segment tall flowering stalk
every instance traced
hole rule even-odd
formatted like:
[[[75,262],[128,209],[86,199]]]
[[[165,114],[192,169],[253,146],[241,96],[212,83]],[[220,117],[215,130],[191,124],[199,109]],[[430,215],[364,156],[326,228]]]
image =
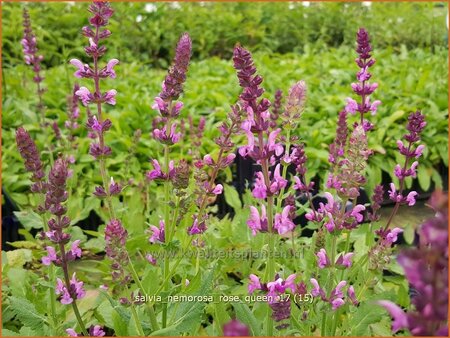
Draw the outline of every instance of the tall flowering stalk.
[[[106,103],[111,105],[115,105],[116,90],[112,89],[103,93],[100,88],[100,80],[108,77],[115,78],[116,74],[113,67],[120,62],[116,59],[111,59],[104,67],[100,68],[99,61],[106,51],[106,47],[99,45],[101,41],[106,39],[112,34],[109,30],[103,27],[108,26],[109,20],[113,13],[113,11],[108,2],[95,2],[90,5],[89,10],[93,15],[89,20],[90,26],[83,27],[83,35],[89,39],[89,46],[85,47],[85,52],[93,61],[93,66],[83,63],[79,60],[71,58],[70,63],[75,66],[77,70],[74,75],[78,78],[88,78],[93,80],[94,84],[94,90],[92,93],[87,87],[80,87],[75,93],[86,107],[89,104],[95,104],[97,111],[97,115],[91,115],[88,119],[87,126],[93,136],[95,136],[95,140],[90,146],[89,152],[93,157],[99,161],[100,170],[103,182],[103,186],[96,187],[96,195],[100,197],[105,197],[107,201],[109,215],[111,219],[115,219],[115,214],[111,200],[111,196],[120,192],[120,189],[112,189],[114,184],[108,184],[108,177],[105,161],[107,157],[111,155],[111,148],[105,145],[104,136],[105,132],[111,128],[112,124],[109,119],[104,119],[102,112],[102,105]]]
[[[417,191],[410,191],[407,195],[404,193],[405,183],[405,178],[410,177],[414,178],[418,175],[416,171],[419,163],[415,160],[421,156],[425,146],[421,144],[417,144],[420,140],[420,135],[426,125],[425,116],[419,111],[411,112],[408,118],[407,129],[410,132],[402,137],[407,141],[407,146],[400,140],[397,141],[399,151],[405,158],[403,166],[397,164],[394,169],[394,173],[399,182],[399,190],[397,191],[394,182],[390,183],[389,197],[395,204],[387,221],[385,226],[375,231],[379,238],[377,244],[370,250],[369,254],[370,264],[373,269],[380,269],[388,262],[392,244],[397,240],[397,236],[404,230],[397,228],[390,229],[390,224],[397,213],[400,205],[405,205],[412,206],[416,204]],[[376,209],[379,203],[380,197],[374,196],[375,204]],[[382,188],[378,188],[378,194],[382,193]]]
[[[35,143],[27,131],[23,127],[19,127],[16,132],[16,142],[19,152],[25,163],[25,167],[28,172],[32,173],[31,179],[33,183],[31,186],[31,191],[38,197],[39,201],[36,210],[42,217],[44,233],[49,230],[47,220],[45,202],[45,195],[47,191],[48,184],[46,175],[44,171],[44,166],[41,160],[39,152]],[[56,327],[56,296],[50,289],[50,309]],[[53,284],[55,281],[55,271],[52,264],[49,268],[49,279]]]
[[[378,305],[384,306],[393,318],[392,329],[394,333],[401,329],[407,329],[415,336],[448,336],[448,207],[448,198],[440,192],[435,192],[432,196],[429,203],[436,213],[434,217],[424,222],[418,230],[420,240],[418,248],[412,248],[401,251],[397,259],[405,271],[406,277],[411,285],[416,291],[412,297],[413,310],[406,312],[391,301],[378,301]]]
[[[179,115],[183,105],[182,101],[177,101],[183,91],[183,85],[185,81],[192,50],[192,43],[188,34],[184,33],[179,40],[176,49],[172,67],[169,70],[162,84],[162,90],[156,98],[152,108],[158,111],[161,116],[161,121],[163,125],[162,129],[156,128],[153,131],[153,137],[158,141],[162,143],[164,147],[164,161],[162,169],[156,158],[152,162],[154,170],[148,172],[146,177],[150,180],[160,180],[164,181],[164,221],[161,225],[165,231],[165,243],[171,242],[175,232],[175,228],[176,214],[172,223],[170,219],[170,181],[174,179],[176,173],[173,160],[171,161],[169,155],[171,146],[179,142],[182,134],[176,131],[178,124],[174,121]],[[164,290],[167,291],[169,286],[167,282],[169,278],[169,258],[167,254],[164,263]],[[166,328],[167,320],[167,304],[164,304],[162,325]]]
[[[53,264],[62,268],[63,272],[64,280],[57,278],[55,293],[60,296],[60,302],[63,304],[71,304],[81,330],[84,335],[88,335],[76,303],[76,300],[84,297],[86,293],[83,287],[83,282],[77,280],[75,272],[70,278],[68,262],[69,262],[81,257],[82,252],[79,246],[80,241],[77,240],[70,243],[71,235],[63,231],[70,225],[70,218],[66,215],[67,209],[63,203],[67,201],[68,193],[66,190],[66,183],[68,175],[68,168],[66,160],[59,158],[51,169],[49,174],[47,191],[45,197],[45,207],[53,216],[48,222],[49,229],[45,234],[48,239],[56,245],[54,246],[46,246],[47,255],[42,258],[43,265],[49,265]]]
[[[30,16],[28,10],[24,8],[23,13],[23,19],[24,35],[21,43],[23,47],[24,59],[26,64],[31,66],[34,73],[33,80],[36,84],[38,100],[37,108],[38,114],[38,119],[42,127],[45,123],[45,113],[43,99],[43,94],[45,91],[41,84],[44,78],[41,74],[41,61],[43,60],[43,56],[38,54],[37,41],[36,37],[32,30]]]
[[[76,78],[83,78],[92,79],[94,84],[93,93],[86,87],[80,87],[75,93],[87,109],[88,113],[88,120],[86,125],[89,131],[89,136],[93,141],[90,146],[89,152],[99,163],[103,185],[96,187],[93,194],[100,198],[105,198],[109,215],[109,221],[105,229],[106,255],[112,262],[112,277],[115,282],[122,286],[126,285],[131,278],[125,274],[124,266],[129,265],[132,276],[138,286],[143,290],[142,286],[125,247],[127,232],[120,221],[116,216],[112,203],[112,197],[121,193],[123,187],[111,178],[108,182],[108,173],[106,167],[106,158],[112,154],[112,149],[105,144],[105,133],[112,127],[112,122],[103,116],[102,108],[103,104],[115,105],[117,91],[113,89],[103,92],[100,87],[100,81],[107,78],[116,78],[114,67],[120,62],[116,59],[109,60],[105,66],[101,67],[99,63],[100,59],[106,52],[106,47],[99,44],[110,36],[111,32],[105,28],[114,12],[109,3],[99,1],[93,3],[88,7],[93,16],[89,19],[90,26],[83,27],[82,31],[84,36],[88,38],[90,44],[84,48],[88,57],[92,58],[92,66],[83,63],[77,59],[71,59],[70,63],[78,69],[74,74]],[[142,325],[133,307],[132,313],[139,333],[143,335]],[[152,325],[155,330],[157,326],[153,313],[153,309],[149,309],[151,314]],[[94,104],[96,108],[96,114],[92,114],[89,109],[89,104]]]
[[[210,154],[206,154],[201,161],[196,162],[194,175],[197,182],[197,188],[196,192],[197,196],[196,203],[199,211],[193,217],[193,225],[188,228],[188,234],[193,235],[200,234],[207,230],[207,224],[208,215],[206,212],[206,208],[209,203],[210,198],[219,195],[223,192],[223,185],[214,183],[219,172],[232,164],[235,158],[235,154],[231,152],[235,146],[231,138],[235,134],[239,133],[241,121],[241,107],[237,104],[232,106],[228,116],[228,121],[223,122],[218,128],[221,134],[218,138],[215,139],[215,143],[219,146],[219,153],[215,160]]]
[[[253,229],[253,233],[260,232],[268,232],[268,259],[266,273],[267,280],[275,275],[275,268],[273,259],[274,245],[273,233],[277,231],[274,220],[274,195],[278,194],[286,185],[287,181],[280,176],[280,164],[271,173],[269,166],[275,163],[275,156],[280,156],[283,151],[283,147],[280,143],[276,143],[276,139],[281,130],[280,128],[270,131],[270,117],[269,108],[271,104],[269,100],[261,97],[265,90],[260,86],[263,80],[261,76],[255,75],[256,71],[251,53],[239,45],[235,47],[233,55],[234,67],[237,71],[239,83],[243,90],[240,96],[242,107],[247,115],[241,126],[248,139],[248,144],[238,149],[242,157],[250,157],[261,166],[261,171],[256,172],[256,180],[252,193],[255,198],[267,202],[260,205],[261,214],[256,206],[250,206],[251,214],[248,225]],[[281,234],[294,226],[285,213],[277,220],[278,230]],[[273,323],[270,313],[270,309],[268,309],[267,335],[272,335],[273,329]]]
[[[116,226],[106,228],[105,236],[109,244],[109,238],[119,232],[122,233],[127,231],[116,231],[117,224],[122,224],[116,218],[115,212],[112,203],[111,197],[121,192],[121,186],[114,181],[112,177],[108,184],[108,175],[106,167],[106,158],[111,155],[112,151],[110,147],[105,145],[105,133],[111,128],[112,124],[109,119],[105,119],[102,113],[102,105],[106,103],[112,105],[116,104],[115,100],[116,90],[112,89],[106,92],[102,92],[100,88],[100,80],[104,79],[108,77],[115,78],[116,74],[113,67],[119,62],[117,59],[112,59],[101,69],[99,65],[99,59],[106,53],[106,47],[99,45],[101,41],[107,39],[112,33],[104,27],[108,25],[110,19],[114,11],[107,2],[94,2],[88,7],[93,16],[89,20],[90,26],[82,27],[83,35],[89,39],[89,46],[85,47],[85,52],[93,61],[93,67],[87,64],[83,64],[80,60],[74,59],[70,60],[71,64],[78,68],[74,75],[78,78],[85,78],[92,79],[94,83],[94,91],[91,93],[89,89],[85,87],[81,87],[75,91],[75,95],[80,99],[84,106],[91,104],[96,104],[97,115],[90,114],[86,125],[94,141],[91,143],[89,152],[93,157],[99,161],[100,172],[102,177],[103,185],[96,187],[94,193],[97,197],[106,199],[110,222]],[[121,264],[115,260],[116,254],[110,257],[114,262],[114,264]],[[109,234],[110,228],[115,230]],[[113,252],[107,249],[107,254]],[[113,278],[116,274],[113,271]]]

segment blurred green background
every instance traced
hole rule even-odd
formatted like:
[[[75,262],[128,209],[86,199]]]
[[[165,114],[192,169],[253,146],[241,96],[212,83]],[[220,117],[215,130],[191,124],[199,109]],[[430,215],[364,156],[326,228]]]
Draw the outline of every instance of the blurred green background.
[[[175,43],[182,32],[188,31],[194,42],[194,59],[203,59],[213,56],[229,59],[233,46],[238,42],[254,51],[270,53],[303,53],[308,46],[312,45],[318,50],[345,45],[353,47],[356,28],[363,26],[370,32],[374,46],[379,49],[389,47],[399,52],[402,45],[409,49],[421,48],[432,52],[438,48],[447,46],[446,12],[447,8],[446,2],[377,2],[369,4],[365,2],[336,3],[332,2],[193,2],[133,3],[113,2],[116,13],[112,18],[110,28],[115,35],[108,43],[111,54],[128,63],[134,61],[166,67],[172,56]],[[46,66],[56,66],[66,62],[69,56],[83,57],[82,47],[85,42],[80,36],[80,28],[86,24],[86,3],[64,2],[58,3],[3,3],[3,61],[5,65],[13,65],[22,60],[20,41],[22,33],[21,9],[25,6],[29,8],[35,30],[39,38],[40,46],[45,53]]]
[[[185,104],[181,118],[192,117],[195,122],[203,115],[208,119],[201,155],[215,150],[213,139],[219,134],[215,126],[226,117],[230,105],[235,103],[240,91],[231,58],[234,45],[238,42],[253,52],[258,71],[264,78],[265,96],[272,101],[276,90],[281,88],[286,94],[291,84],[304,79],[308,87],[308,100],[297,134],[305,142],[309,161],[309,176],[318,175],[323,178],[328,168],[328,145],[334,138],[338,112],[344,107],[346,97],[354,97],[350,85],[355,79],[355,34],[359,27],[366,27],[371,37],[376,63],[372,70],[372,79],[380,85],[373,97],[382,101],[378,114],[370,119],[377,126],[369,138],[369,145],[375,152],[368,166],[368,190],[381,181],[383,174],[393,176],[393,167],[401,161],[395,142],[404,135],[408,113],[421,108],[428,122],[423,139],[427,146],[418,173],[418,182],[423,191],[443,186],[442,176],[448,163],[448,33],[446,24],[447,4],[438,2],[354,3],[313,2],[191,3],[112,3],[115,12],[109,27],[113,34],[107,41],[108,52],[103,59],[118,58],[117,79],[106,81],[104,89],[114,88],[118,91],[116,107],[108,107],[108,117],[114,122],[105,142],[113,147],[114,155],[108,163],[115,177],[126,179],[130,177],[140,180],[149,166],[148,159],[160,156],[156,143],[150,136],[152,119],[158,115],[150,107],[171,61],[177,40],[183,32],[188,31],[193,41],[193,56],[182,100]],[[88,42],[80,33],[88,18],[87,3],[2,3],[3,18],[2,57],[3,148],[2,175],[5,189],[22,207],[30,203],[26,194],[29,182],[14,142],[14,131],[20,124],[29,129],[42,150],[55,141],[53,135],[40,133],[35,112],[36,98],[31,69],[24,64],[20,41],[22,37],[22,8],[28,7],[40,51],[44,56],[44,86],[48,88],[44,96],[48,119],[54,119],[62,129],[67,116],[66,98],[74,84],[73,67],[67,62],[73,57],[89,62],[82,49]],[[79,128],[80,146],[77,154],[77,171],[99,182],[91,157],[87,154],[90,140],[86,138],[86,128]],[[144,134],[127,171],[120,165],[127,155],[134,131],[140,127]],[[87,193],[96,183],[90,179],[83,182]],[[188,157],[189,143],[185,141],[180,150]],[[90,86],[90,81],[81,79],[81,85]],[[43,152],[44,160],[48,159],[48,152]],[[82,108],[83,125],[86,117]]]

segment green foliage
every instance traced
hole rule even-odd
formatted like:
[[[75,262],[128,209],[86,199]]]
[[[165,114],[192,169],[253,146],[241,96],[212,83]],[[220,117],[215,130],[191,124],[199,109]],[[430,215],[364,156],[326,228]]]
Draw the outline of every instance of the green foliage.
[[[424,2],[374,3],[369,8],[357,2],[349,3],[312,2],[308,8],[296,2],[264,3],[211,3],[207,2],[191,3],[113,3],[116,14],[111,21],[111,29],[116,35],[109,44],[109,54],[116,56],[123,62],[137,61],[166,67],[173,55],[173,47],[181,34],[188,30],[194,41],[194,58],[199,59],[215,56],[227,58],[231,56],[233,46],[238,42],[254,50],[283,53],[292,52],[303,52],[311,45],[335,47],[353,44],[356,28],[364,26],[372,34],[375,47],[382,48],[393,46],[398,50],[402,44],[409,48],[425,48],[430,50],[447,45],[445,19],[447,12],[446,3]],[[22,59],[20,41],[22,32],[21,19],[23,6],[29,8],[33,26],[38,37],[39,47],[45,57],[45,64],[53,66],[65,64],[69,58],[82,56],[80,28],[86,24],[86,6],[82,3],[26,3],[4,3],[3,8],[2,30],[3,38],[2,56],[5,65],[19,64]]]
[[[17,316],[21,321],[23,325],[34,331],[35,334],[43,333],[47,324],[47,320],[42,314],[38,313],[34,305],[34,304],[23,298],[11,297],[10,302],[11,307]]]

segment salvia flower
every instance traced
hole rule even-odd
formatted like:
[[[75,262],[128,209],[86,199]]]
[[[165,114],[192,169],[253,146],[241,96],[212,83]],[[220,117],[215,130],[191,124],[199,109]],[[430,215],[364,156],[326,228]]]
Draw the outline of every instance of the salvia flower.
[[[163,243],[165,243],[165,224],[164,220],[160,220],[159,225],[159,227],[157,227],[153,225],[150,226],[150,230],[152,231],[152,234],[150,238],[149,237],[149,242],[153,244],[154,243],[158,242]]]
[[[253,274],[250,274],[249,276],[250,282],[248,286],[248,291],[251,295],[255,290],[261,290],[262,288],[259,277]]]
[[[59,301],[63,304],[70,304],[76,299],[80,299],[84,297],[86,293],[83,287],[84,283],[82,281],[78,281],[75,272],[70,281],[70,286],[69,291],[61,279],[57,278],[57,284],[55,289],[55,293],[61,297]]]
[[[254,236],[259,232],[267,232],[268,230],[268,225],[267,220],[266,209],[264,205],[261,205],[261,216],[257,208],[253,206],[250,206],[250,217],[247,221],[248,228],[249,227],[252,231],[252,235]]]
[[[363,115],[370,111],[372,115],[376,114],[377,108],[382,102],[378,100],[371,102],[370,99],[370,95],[375,91],[378,86],[378,83],[369,83],[371,76],[369,69],[375,62],[370,53],[372,50],[369,37],[367,32],[364,28],[360,28],[357,34],[357,49],[358,57],[355,61],[360,69],[356,75],[358,82],[351,85],[354,92],[362,98],[359,104],[351,98],[347,98],[347,104],[344,110],[348,113],[354,114],[359,111],[361,118],[361,125],[364,125],[364,120]],[[372,128],[368,125],[369,129]]]
[[[162,86],[162,90],[159,96],[162,100],[166,101],[170,101],[178,99],[183,90],[182,86],[185,81],[192,50],[192,42],[188,34],[184,33],[179,40],[176,49],[173,65],[170,69],[164,81]]]
[[[154,168],[154,169],[148,172],[147,172],[146,176],[149,181],[156,180],[172,180],[175,174],[174,162],[172,161],[169,162],[168,170],[169,168],[168,174],[163,172],[159,163],[157,160],[152,160],[152,164]]]
[[[284,207],[282,212],[281,214],[277,213],[275,214],[274,223],[274,229],[276,229],[280,235],[283,235],[294,230],[295,226],[291,218],[291,212],[290,214],[291,206],[287,205],[289,206]]]
[[[325,249],[322,248],[316,255],[318,259],[317,264],[320,269],[322,269],[330,265],[330,261]]]
[[[112,219],[107,223],[105,230],[105,248],[106,256],[112,261],[111,268],[112,272],[111,273],[113,280],[121,283],[126,284],[131,277],[126,275],[124,270],[124,266],[128,265],[128,254],[125,248],[126,240],[127,242],[128,233],[121,223],[118,219]]]
[[[339,255],[336,261],[336,265],[340,265],[347,268],[351,267],[352,263],[351,257],[355,254],[350,252],[345,254],[343,253]]]
[[[281,115],[282,123],[283,127],[289,126],[289,128],[294,129],[304,109],[305,104],[306,100],[306,83],[303,81],[299,81],[292,86],[289,90],[284,111]]]
[[[35,143],[28,133],[23,127],[19,127],[16,132],[16,141],[19,153],[25,162],[25,169],[33,174],[31,179],[34,182],[31,188],[32,191],[38,193],[45,193],[46,189],[45,177],[45,173],[43,169],[43,165],[41,161],[40,156]]]
[[[106,336],[104,335],[106,334],[100,325],[91,325],[88,332],[89,334],[89,336],[95,337],[99,336],[98,337]],[[66,329],[66,333],[70,336],[75,337],[80,336],[82,335],[77,334],[75,330],[71,328],[67,328],[69,329]]]

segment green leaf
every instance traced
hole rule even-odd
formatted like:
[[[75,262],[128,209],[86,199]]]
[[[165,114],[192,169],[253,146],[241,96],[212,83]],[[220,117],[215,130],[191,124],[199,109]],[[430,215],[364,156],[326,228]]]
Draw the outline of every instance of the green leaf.
[[[28,211],[15,211],[14,214],[18,219],[21,224],[26,228],[24,229],[31,230],[32,228],[37,229],[42,229],[43,227],[43,221],[41,216],[34,212],[30,210],[26,210]]]
[[[380,307],[375,306],[370,303],[364,303],[358,307],[358,310],[353,314],[351,318],[349,327],[351,327],[351,336],[366,336],[370,334],[369,324],[376,323],[380,321],[385,311]]]
[[[411,245],[413,243],[414,239],[415,230],[413,226],[409,223],[407,223],[404,228],[403,236],[407,244]]]
[[[18,250],[7,251],[6,253],[9,266],[14,267],[22,267],[25,263],[33,261],[32,260],[32,251],[28,249],[16,249]]]
[[[228,205],[230,205],[237,213],[242,207],[242,205],[237,190],[233,187],[227,184],[224,184],[224,188],[225,200]]]
[[[115,311],[113,311],[111,315],[112,315],[112,319],[114,327],[115,335],[118,336],[128,336],[128,329],[129,321],[126,320]]]
[[[421,188],[426,191],[430,188],[431,180],[431,174],[428,169],[424,165],[420,166],[419,165],[417,175],[419,182]]]
[[[16,332],[6,329],[2,328],[2,335],[3,337],[8,336],[20,336],[20,334]]]
[[[250,327],[253,336],[260,336],[260,326],[261,322],[257,320],[255,316],[249,308],[247,304],[243,303],[233,303],[233,306],[236,312],[236,316],[238,320]]]
[[[28,327],[33,330],[35,330],[38,334],[48,322],[46,317],[38,313],[35,307],[32,303],[25,299],[16,297],[10,297],[10,303],[13,310],[16,314],[18,318],[23,324],[23,325]]]

